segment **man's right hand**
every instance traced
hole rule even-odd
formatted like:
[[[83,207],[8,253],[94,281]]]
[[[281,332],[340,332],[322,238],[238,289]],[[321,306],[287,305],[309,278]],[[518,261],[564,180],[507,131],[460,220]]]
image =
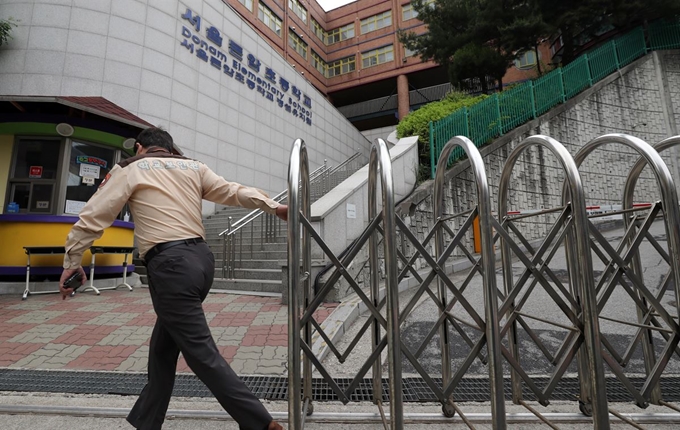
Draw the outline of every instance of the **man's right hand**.
[[[285,221],[287,221],[288,215],[288,206],[286,205],[279,205],[276,209],[276,216]]]
[[[59,286],[59,290],[62,296],[62,300],[65,300],[67,296],[71,295],[73,292],[73,288],[64,288],[64,282],[73,274],[77,271],[79,271],[81,275],[81,285],[85,284],[87,280],[87,277],[82,267],[82,266],[75,269],[64,269],[60,279]]]

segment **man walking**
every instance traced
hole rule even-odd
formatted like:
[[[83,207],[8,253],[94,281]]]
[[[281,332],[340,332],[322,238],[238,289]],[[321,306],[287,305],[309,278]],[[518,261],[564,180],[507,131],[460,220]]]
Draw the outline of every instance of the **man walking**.
[[[204,239],[205,233],[201,218],[202,199],[222,204],[262,210],[287,221],[287,206],[273,201],[258,190],[227,181],[200,162],[172,154],[173,140],[167,132],[158,128],[150,128],[141,132],[135,144],[136,156],[125,160],[114,167],[101,183],[97,191],[80,212],[80,218],[68,235],[60,288],[64,299],[73,289],[64,288],[64,280],[77,271],[81,273],[83,285],[87,279],[81,265],[82,255],[113,221],[127,202],[135,221],[135,232],[140,252],[148,271],[150,292],[157,319],[151,338],[148,365],[148,383],[126,419],[138,430],[161,430],[173,388],[178,357],[181,351],[190,368],[211,391],[223,407],[244,430],[277,430],[282,428],[239,378],[219,353],[210,332],[202,306],[212,284],[215,266],[214,257]]]

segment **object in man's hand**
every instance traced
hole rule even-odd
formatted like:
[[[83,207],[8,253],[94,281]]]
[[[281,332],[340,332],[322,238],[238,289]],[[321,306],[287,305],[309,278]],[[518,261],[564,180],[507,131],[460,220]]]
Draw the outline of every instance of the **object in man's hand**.
[[[64,288],[72,288],[74,292],[82,285],[81,278],[82,280],[81,272],[77,271],[64,281]]]

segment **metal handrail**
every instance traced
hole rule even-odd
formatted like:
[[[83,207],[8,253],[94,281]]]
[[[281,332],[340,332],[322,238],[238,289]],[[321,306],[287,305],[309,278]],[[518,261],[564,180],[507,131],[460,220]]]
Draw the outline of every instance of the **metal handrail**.
[[[285,238],[285,231],[281,227],[281,223],[271,215],[261,217],[265,212],[257,208],[232,224],[232,218],[228,217],[228,227],[217,236],[223,239],[222,249],[223,253],[222,278],[234,278],[237,259],[242,262],[244,250],[243,232],[245,226],[250,226],[250,244],[248,248],[251,256],[254,255],[254,233],[253,222],[259,218],[262,222],[261,243],[274,243]],[[336,167],[329,167],[325,159],[323,165],[315,170],[309,175],[310,185],[310,201],[314,202],[327,193],[359,168],[351,164],[361,160],[362,154],[357,152]],[[285,202],[288,197],[288,190],[283,190],[272,199],[278,202]],[[237,249],[236,233],[241,234]]]
[[[220,237],[227,233],[231,230],[234,232],[241,228],[242,226],[255,219],[264,212],[260,209],[255,209],[237,221],[232,225],[217,235]],[[319,176],[327,169],[326,160],[324,160],[324,165],[319,167],[315,171],[310,174],[310,180]],[[280,203],[286,199],[288,194],[288,190],[283,190],[271,199]]]
[[[330,179],[332,175],[362,155],[361,153],[356,153],[337,166],[332,168],[328,168],[326,160],[324,160],[324,165],[310,173],[310,186],[313,186],[315,181],[327,172],[326,179]],[[260,209],[255,209],[231,225],[231,230],[233,234],[246,224],[260,216],[264,212]],[[287,200],[288,191],[284,190],[271,199],[279,203]],[[230,231],[230,228],[228,228],[218,234],[219,238]],[[312,199],[313,201],[316,196],[312,195]]]

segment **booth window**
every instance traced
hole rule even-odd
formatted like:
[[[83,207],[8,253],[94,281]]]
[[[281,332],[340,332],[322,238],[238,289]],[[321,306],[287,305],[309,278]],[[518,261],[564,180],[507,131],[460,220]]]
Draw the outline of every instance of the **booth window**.
[[[59,174],[59,165],[61,145],[61,140],[51,139],[23,138],[17,141],[15,149],[9,184],[8,201],[18,203],[20,212],[24,213],[55,214],[56,187]]]
[[[72,141],[68,166],[68,174],[66,190],[66,199],[64,209],[64,214],[78,214],[84,205],[96,191],[103,180],[115,164],[116,150],[108,148],[80,142]]]

